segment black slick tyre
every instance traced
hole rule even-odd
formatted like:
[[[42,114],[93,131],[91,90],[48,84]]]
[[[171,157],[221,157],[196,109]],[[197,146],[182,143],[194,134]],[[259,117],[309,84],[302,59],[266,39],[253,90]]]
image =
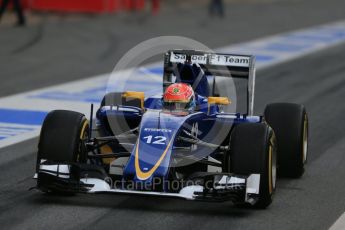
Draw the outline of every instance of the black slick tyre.
[[[89,131],[89,127],[88,122],[84,115],[80,113],[72,111],[56,110],[49,113],[45,119],[41,130],[38,148],[38,158],[43,159],[54,162],[61,163],[71,163],[85,161],[85,157],[81,143],[81,141],[87,137]]]
[[[264,113],[264,117],[267,123],[271,126],[275,133],[277,138],[278,154],[278,175],[281,176],[293,178],[298,178],[303,176],[305,164],[307,160],[308,144],[308,118],[305,107],[303,105],[288,103],[276,103],[267,105]]]
[[[269,126],[264,123],[242,123],[235,127],[231,134],[230,141],[230,150],[225,154],[224,171],[241,175],[260,174],[260,184],[258,202],[253,206],[256,208],[265,208],[271,204],[274,192],[275,192],[276,178],[276,144],[274,132]]]
[[[61,110],[56,110],[49,113],[45,119],[42,126],[38,147],[36,172],[38,173],[37,187],[44,192],[51,192],[61,194],[66,194],[70,195],[75,192],[67,192],[54,186],[56,178],[44,173],[39,173],[40,164],[50,164],[54,165],[65,164],[72,165],[76,163],[86,163],[86,156],[87,152],[83,144],[83,140],[87,138],[89,130],[88,122],[84,115],[77,112]],[[70,179],[74,179],[78,177],[72,170],[70,173]]]

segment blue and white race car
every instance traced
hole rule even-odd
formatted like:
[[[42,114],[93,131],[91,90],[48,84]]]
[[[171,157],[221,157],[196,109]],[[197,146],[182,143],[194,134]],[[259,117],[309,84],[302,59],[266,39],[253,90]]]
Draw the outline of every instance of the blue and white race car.
[[[163,95],[146,97],[144,92],[127,91],[107,93],[104,97],[94,119],[92,105],[90,121],[82,114],[74,111],[56,110],[49,113],[42,126],[38,148],[36,172],[37,188],[44,192],[78,193],[105,193],[160,196],[206,201],[231,201],[237,204],[249,204],[254,207],[265,208],[271,203],[276,187],[276,175],[296,178],[302,176],[307,157],[308,139],[308,117],[303,105],[288,103],[276,103],[267,105],[263,116],[254,116],[255,56],[214,53],[190,50],[169,50],[164,57]],[[227,108],[234,99],[219,94],[221,86],[234,79],[246,80],[246,113],[227,112]]]

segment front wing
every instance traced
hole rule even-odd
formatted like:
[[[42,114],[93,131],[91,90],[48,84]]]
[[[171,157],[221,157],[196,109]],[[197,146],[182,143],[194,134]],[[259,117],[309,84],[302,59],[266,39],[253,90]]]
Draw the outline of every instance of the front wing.
[[[73,168],[79,168],[74,166],[65,164],[53,165],[55,164],[40,164],[38,171],[34,177],[37,181],[37,189],[44,191],[55,191],[79,193],[104,193],[121,194],[136,195],[153,196],[177,198],[189,200],[210,201],[231,201],[239,203],[249,203],[253,205],[258,201],[259,196],[260,178],[260,174],[242,175],[237,175],[226,173],[208,173],[198,176],[198,180],[202,179],[202,183],[185,186],[177,192],[162,192],[150,191],[134,190],[119,188],[113,185],[110,178],[102,178],[104,179],[89,177],[84,174],[83,178],[72,176],[75,175],[75,169],[72,175]]]

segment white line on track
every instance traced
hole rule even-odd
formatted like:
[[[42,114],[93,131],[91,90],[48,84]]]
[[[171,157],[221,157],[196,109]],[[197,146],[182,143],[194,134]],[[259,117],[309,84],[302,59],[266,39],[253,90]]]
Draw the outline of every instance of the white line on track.
[[[338,219],[329,229],[330,230],[344,230],[345,228],[345,213],[343,213]]]

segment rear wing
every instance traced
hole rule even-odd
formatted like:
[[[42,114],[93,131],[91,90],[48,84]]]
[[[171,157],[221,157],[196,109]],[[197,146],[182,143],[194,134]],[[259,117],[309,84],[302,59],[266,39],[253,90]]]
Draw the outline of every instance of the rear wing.
[[[255,56],[217,53],[208,52],[191,50],[171,50],[165,53],[164,62],[164,74],[163,79],[164,83],[164,88],[173,83],[174,75],[177,70],[177,63],[183,63],[188,62],[192,64],[196,64],[200,66],[206,75],[227,77],[248,79],[247,90],[247,114],[252,116],[254,111],[254,99],[255,77]],[[215,87],[215,82],[212,86]]]

